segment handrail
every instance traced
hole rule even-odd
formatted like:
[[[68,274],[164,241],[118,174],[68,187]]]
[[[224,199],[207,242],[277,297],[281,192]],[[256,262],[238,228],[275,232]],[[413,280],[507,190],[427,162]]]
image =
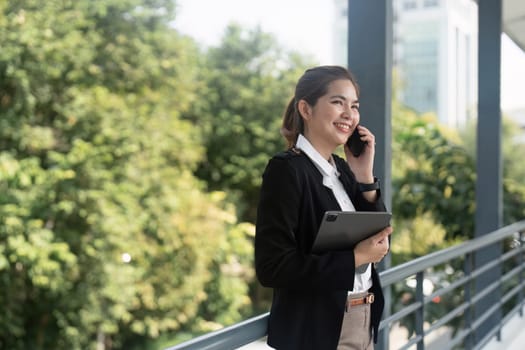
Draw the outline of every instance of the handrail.
[[[264,337],[267,333],[267,322],[269,313],[265,313],[228,327],[209,333],[169,348],[165,350],[202,350],[235,349]]]
[[[491,233],[485,235],[459,244],[455,246],[431,253],[394,267],[380,273],[382,286],[389,285],[416,274],[418,272],[446,262],[472,252],[499,242],[503,239],[508,237],[516,233],[525,231],[525,220],[524,220],[499,229]]]
[[[470,268],[468,262],[472,259],[472,255],[481,249],[500,242],[510,237],[520,240],[513,252],[502,254],[498,260],[486,265],[500,265],[517,256],[519,257],[518,265],[495,282],[485,287],[489,290],[498,288],[503,281],[507,281],[514,277],[518,279],[517,284],[512,290],[502,296],[502,301],[479,316],[477,320],[473,320],[457,333],[450,343],[450,347],[470,337],[482,320],[489,318],[494,310],[500,310],[504,301],[516,296],[517,302],[511,311],[502,317],[500,324],[489,332],[486,336],[475,344],[471,342],[468,348],[474,348],[478,349],[488,342],[494,335],[498,335],[503,323],[509,320],[512,315],[517,314],[523,317],[525,286],[525,219],[477,238],[465,242],[415,259],[411,261],[394,267],[380,273],[383,288],[388,288],[413,276],[417,276],[416,301],[384,319],[380,325],[380,332],[384,332],[394,323],[411,313],[419,313],[418,320],[423,323],[422,317],[425,304],[429,303],[435,297],[443,295],[457,288],[472,282],[477,276],[487,270],[491,266],[484,266],[476,270]],[[165,350],[216,350],[235,349],[265,337],[269,312],[242,322],[171,347]],[[436,291],[430,296],[423,296],[422,284],[425,270],[440,265],[465,256],[465,276],[454,282],[454,288],[449,287]],[[471,295],[467,292],[463,303],[443,316],[443,321],[438,320],[430,329],[424,330],[422,324],[416,327],[416,335],[405,344],[403,348],[416,344],[419,349],[424,349],[424,338],[437,329],[439,325],[455,315],[469,311],[485,291],[476,295]],[[388,344],[380,344],[378,349],[388,348]]]

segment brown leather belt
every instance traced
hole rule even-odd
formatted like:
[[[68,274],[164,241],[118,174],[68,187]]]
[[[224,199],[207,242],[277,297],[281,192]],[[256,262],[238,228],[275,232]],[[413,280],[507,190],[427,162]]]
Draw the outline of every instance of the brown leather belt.
[[[346,310],[347,312],[350,307],[354,306],[366,304],[371,304],[373,303],[375,298],[373,293],[369,293],[364,296],[355,298],[348,297],[346,305]]]

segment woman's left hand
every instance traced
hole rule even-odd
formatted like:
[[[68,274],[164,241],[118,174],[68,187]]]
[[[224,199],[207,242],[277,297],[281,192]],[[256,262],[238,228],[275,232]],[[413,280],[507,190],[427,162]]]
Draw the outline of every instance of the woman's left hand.
[[[363,183],[374,183],[373,169],[373,165],[375,153],[375,136],[365,127],[361,125],[357,125],[361,140],[367,142],[362,152],[357,158],[352,154],[346,144],[344,146],[344,150],[347,161],[358,182]]]

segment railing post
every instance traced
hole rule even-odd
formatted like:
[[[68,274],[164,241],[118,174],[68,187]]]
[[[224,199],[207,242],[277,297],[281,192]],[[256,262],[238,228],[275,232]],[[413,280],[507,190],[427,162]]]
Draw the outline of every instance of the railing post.
[[[465,277],[469,278],[469,281],[466,285],[464,292],[464,301],[468,304],[468,308],[465,311],[465,329],[470,329],[469,333],[466,337],[464,345],[466,350],[469,350],[473,348],[473,335],[471,327],[472,325],[473,315],[474,311],[471,300],[472,300],[472,290],[474,282],[471,278],[471,275],[473,267],[473,253],[469,253],[465,255],[464,266],[464,271]]]
[[[498,330],[496,334],[496,338],[498,342],[501,342],[501,330],[503,326],[503,303],[500,299],[499,304],[499,314],[500,316],[497,324],[498,326]],[[500,272],[498,280],[499,284],[499,290],[501,295],[503,296],[503,282],[504,266],[504,262],[500,255],[498,259],[500,263],[498,267]],[[504,247],[502,243],[500,241],[500,251],[504,253]]]
[[[423,271],[416,273],[416,302],[420,303],[421,306],[417,309],[416,313],[415,328],[416,336],[421,336],[421,339],[417,343],[417,350],[424,350],[424,305],[424,295],[423,291],[424,273]]]
[[[519,285],[523,285],[524,281],[525,257],[525,251],[523,251],[523,247],[525,247],[525,232],[520,232],[519,235],[519,243],[521,251],[521,254],[518,254],[519,264],[519,265],[521,269],[519,275]],[[520,305],[519,314],[522,318],[524,314],[523,308],[524,310],[525,304],[523,288],[520,288],[518,295],[518,302]]]
[[[502,202],[501,122],[500,97],[501,38],[502,24],[502,6],[503,0],[478,0],[478,102],[476,190],[475,237],[480,237],[501,227],[503,207]],[[501,255],[501,248],[496,245],[491,245],[477,252],[475,256],[475,266],[479,268],[497,258]],[[479,342],[487,333],[491,329],[498,326],[502,314],[498,309],[494,314],[479,325],[475,331],[475,343]],[[475,309],[475,316],[480,317],[501,299],[501,290],[497,290],[476,302]],[[483,291],[488,284],[501,277],[501,268],[498,266],[484,273],[476,278],[476,293]]]
[[[379,350],[389,350],[389,344],[390,328],[391,330],[390,323],[383,328],[379,332],[378,337],[378,341],[374,348],[374,349]],[[385,306],[384,315],[391,316],[391,291],[392,289],[390,284],[389,286],[383,287],[383,291],[385,295],[385,300],[389,300],[388,304],[386,301]]]

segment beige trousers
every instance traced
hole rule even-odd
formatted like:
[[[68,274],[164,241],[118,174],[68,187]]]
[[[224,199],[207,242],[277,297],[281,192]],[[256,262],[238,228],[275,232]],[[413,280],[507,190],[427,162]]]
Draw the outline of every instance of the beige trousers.
[[[373,350],[374,348],[372,337],[371,335],[370,320],[371,315],[370,304],[364,304],[360,305],[354,306],[348,308],[344,316],[340,338],[338,345],[337,350]]]

